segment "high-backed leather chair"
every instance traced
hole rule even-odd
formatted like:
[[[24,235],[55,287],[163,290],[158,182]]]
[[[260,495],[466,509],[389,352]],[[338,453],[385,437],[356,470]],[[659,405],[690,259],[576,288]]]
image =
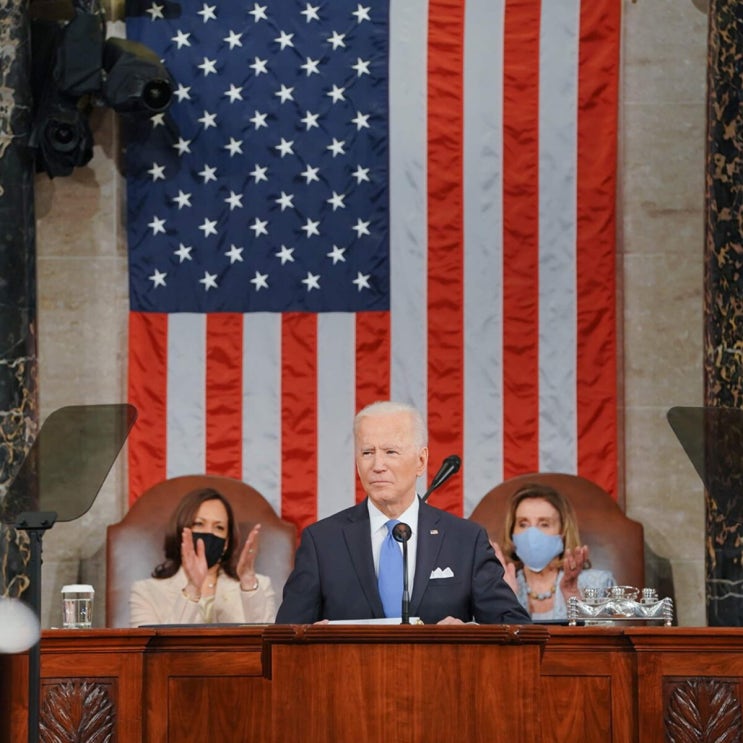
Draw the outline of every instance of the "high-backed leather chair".
[[[569,499],[576,513],[581,541],[589,547],[589,557],[594,568],[610,570],[619,584],[645,588],[644,530],[642,524],[627,517],[612,497],[598,485],[582,477],[558,473],[533,473],[512,478],[494,487],[480,502],[470,515],[471,519],[483,525],[493,539],[499,540],[511,495],[522,486],[531,483],[549,485]]]
[[[294,525],[281,520],[267,500],[252,487],[241,481],[225,477],[202,475],[188,475],[162,481],[144,492],[134,503],[121,521],[108,527],[106,553],[107,578],[106,585],[106,627],[129,627],[129,596],[132,583],[150,576],[155,566],[164,560],[163,543],[169,519],[183,496],[192,490],[205,487],[213,488],[225,496],[232,505],[243,541],[254,524],[261,523],[259,548],[256,564],[257,572],[269,576],[279,599],[285,582],[292,568],[296,543],[296,530]]]

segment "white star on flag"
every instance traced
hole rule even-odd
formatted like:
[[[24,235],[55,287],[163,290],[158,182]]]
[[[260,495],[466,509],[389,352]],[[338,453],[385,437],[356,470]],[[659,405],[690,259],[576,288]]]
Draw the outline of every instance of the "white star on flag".
[[[216,113],[211,113],[205,110],[204,110],[202,115],[197,121],[203,125],[205,129],[209,129],[211,127],[216,127],[217,125],[216,121],[217,117]]]
[[[345,208],[344,200],[345,196],[342,194],[337,194],[334,190],[331,198],[327,199],[327,203],[331,204],[334,212],[339,208]]]
[[[157,163],[153,163],[151,168],[147,172],[152,176],[152,180],[156,181],[160,179],[165,181],[165,167]]]
[[[218,233],[216,229],[217,220],[213,220],[205,219],[198,229],[202,230],[205,238],[211,235],[217,235]]]
[[[313,6],[309,3],[307,3],[304,11],[299,12],[306,17],[306,22],[308,23],[312,20],[319,20],[319,16],[317,12],[320,6]]]
[[[356,11],[351,14],[357,17],[357,22],[360,23],[364,20],[370,21],[370,17],[369,13],[370,9],[370,6],[362,6],[358,3]]]
[[[180,103],[184,100],[190,99],[190,94],[191,87],[179,83],[174,91],[174,94]]]
[[[255,24],[260,20],[267,20],[266,10],[268,6],[260,6],[255,2],[253,10],[249,11],[249,14],[253,15]]]
[[[180,189],[177,196],[172,199],[177,203],[179,210],[185,207],[191,207],[191,193],[185,193]]]
[[[369,289],[369,275],[367,274],[365,275],[360,272],[358,272],[356,279],[354,279],[352,283],[356,285],[359,292],[363,289]]]
[[[266,122],[267,114],[260,112],[256,110],[253,116],[248,120],[253,123],[256,130],[260,129],[262,127],[268,127]]]
[[[315,275],[308,271],[306,278],[301,281],[306,285],[308,292],[314,289],[320,289],[319,281],[320,277],[319,274]]]
[[[294,260],[293,255],[294,249],[286,246],[282,244],[280,250],[274,255],[281,260],[281,264],[283,265],[288,262],[293,262]]]
[[[216,11],[216,5],[210,6],[204,3],[201,10],[197,13],[202,16],[204,24],[205,23],[210,20],[216,20],[215,9]]]
[[[317,122],[318,122],[319,114],[313,113],[307,111],[304,117],[300,121],[305,124],[305,127],[308,132],[311,128],[319,126]]]
[[[233,245],[231,245],[229,250],[224,253],[230,260],[230,264],[233,264],[238,261],[242,262],[243,260],[242,255],[244,248]]]
[[[260,272],[256,271],[254,278],[249,281],[254,284],[256,292],[263,288],[268,289],[268,281],[267,283],[268,274],[261,274]]]
[[[333,265],[340,261],[345,262],[344,254],[346,249],[333,244],[332,251],[325,255],[333,260]]]
[[[281,30],[280,36],[274,39],[274,41],[280,44],[280,49],[282,50],[289,46],[294,46],[292,41],[294,34],[289,34]]]
[[[212,288],[217,288],[217,284],[216,280],[217,276],[216,274],[210,274],[209,272],[205,271],[203,278],[198,281],[204,285],[205,291],[208,291]]]
[[[178,49],[180,49],[184,46],[191,46],[189,39],[190,37],[190,33],[185,33],[179,29],[174,37],[170,39],[176,43]]]
[[[155,21],[157,19],[164,19],[163,11],[165,6],[153,3],[147,10],[146,13],[150,15],[152,21]]]
[[[306,232],[306,238],[314,235],[317,236],[320,234],[318,229],[319,225],[319,220],[314,221],[308,218],[305,224],[300,228]]]
[[[242,208],[243,205],[242,202],[243,195],[230,190],[230,195],[224,200],[229,206],[231,211],[237,208]]]
[[[242,88],[231,83],[229,89],[223,94],[229,98],[231,103],[233,103],[238,100],[243,100],[242,95]]]
[[[148,278],[153,282],[153,288],[160,286],[166,286],[165,277],[166,279],[167,274],[156,269],[155,269],[154,273]]]
[[[358,219],[356,224],[351,228],[357,232],[357,237],[361,237],[363,235],[371,235],[368,228],[370,223],[369,221],[363,221],[360,219]]]
[[[205,77],[211,74],[217,74],[216,64],[216,60],[209,59],[204,56],[202,63],[196,66],[203,71]]]
[[[155,235],[159,233],[165,234],[165,219],[162,219],[154,215],[152,221],[148,225],[152,230],[152,234]]]
[[[190,153],[190,140],[186,140],[180,137],[173,147],[177,150],[179,156],[186,153]]]
[[[191,261],[192,259],[191,253],[192,247],[190,246],[185,246],[183,243],[179,243],[179,248],[173,252],[179,259],[179,263],[182,263],[186,260]]]
[[[279,204],[282,212],[288,208],[293,208],[293,195],[287,194],[282,190],[280,197],[275,200],[277,204]]]
[[[242,33],[236,33],[232,30],[230,30],[229,35],[222,40],[229,44],[231,50],[238,46],[242,47],[241,37],[242,39]]]
[[[256,218],[253,224],[249,229],[253,230],[256,238],[261,235],[268,235],[267,225],[269,221]]]

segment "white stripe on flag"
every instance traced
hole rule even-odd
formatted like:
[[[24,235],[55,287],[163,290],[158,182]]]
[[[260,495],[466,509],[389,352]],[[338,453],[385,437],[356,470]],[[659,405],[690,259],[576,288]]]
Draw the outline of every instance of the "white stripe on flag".
[[[576,354],[576,228],[578,56],[580,0],[559,0],[541,4],[539,137],[539,468],[546,471],[575,472],[577,467]]]
[[[354,449],[352,435],[352,425],[355,409],[355,315],[350,313],[323,313],[318,316],[318,345],[317,349],[318,367],[318,420],[317,424],[318,450],[317,517],[322,518],[354,504],[355,500],[354,463]]]
[[[504,2],[495,0],[477,0],[467,3],[465,21],[466,46],[464,64],[464,212],[465,266],[464,325],[466,329],[464,371],[464,451],[463,455],[464,495],[463,514],[467,516],[483,496],[503,477],[503,456],[502,313],[502,258],[503,242],[502,187],[503,165],[502,136],[503,106],[502,78],[492,72],[503,67],[503,40]]]
[[[394,0],[390,4],[389,131],[390,264],[391,300],[391,347],[390,398],[415,405],[427,419],[427,294],[426,287],[427,255],[427,141],[426,137],[427,117],[427,30],[428,0]],[[421,477],[418,484],[419,493],[427,488],[426,477]]]
[[[166,467],[167,477],[203,473],[205,469],[206,440],[205,405],[206,375],[205,371],[206,355],[206,315],[189,313],[168,315],[167,427]]]
[[[427,244],[426,159],[426,118],[427,0],[398,0],[390,3],[390,72],[389,76],[390,136],[389,159],[390,211],[391,351],[391,398],[412,403],[425,415],[427,396],[426,250]]]
[[[281,406],[280,373],[281,315],[276,313],[251,313],[243,315],[243,390],[242,427],[243,431],[242,452],[243,480],[258,490],[271,504],[277,513],[281,514]]]

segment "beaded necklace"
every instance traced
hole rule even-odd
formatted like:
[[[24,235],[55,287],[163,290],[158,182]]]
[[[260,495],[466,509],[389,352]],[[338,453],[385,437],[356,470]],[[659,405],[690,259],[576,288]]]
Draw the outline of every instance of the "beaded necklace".
[[[526,592],[528,596],[535,600],[545,600],[551,598],[555,594],[557,587],[556,583],[553,584],[549,591],[541,593],[534,593],[527,581],[526,586]]]

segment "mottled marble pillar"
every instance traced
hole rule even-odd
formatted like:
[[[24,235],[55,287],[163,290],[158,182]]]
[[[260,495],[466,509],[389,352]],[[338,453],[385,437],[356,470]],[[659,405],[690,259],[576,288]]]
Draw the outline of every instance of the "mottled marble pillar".
[[[705,406],[743,409],[743,3],[739,0],[709,0],[709,17],[707,127],[704,322],[704,344]],[[713,416],[707,416],[704,431],[706,471],[706,565],[707,619],[710,626],[743,626],[743,443],[739,425],[718,426]]]
[[[28,146],[32,117],[32,97],[30,81],[30,38],[27,0],[0,0],[0,499],[3,506],[6,493],[38,429],[35,266],[34,167],[32,152]],[[0,526],[0,595],[19,596],[28,586],[27,570],[29,551],[27,533]]]

